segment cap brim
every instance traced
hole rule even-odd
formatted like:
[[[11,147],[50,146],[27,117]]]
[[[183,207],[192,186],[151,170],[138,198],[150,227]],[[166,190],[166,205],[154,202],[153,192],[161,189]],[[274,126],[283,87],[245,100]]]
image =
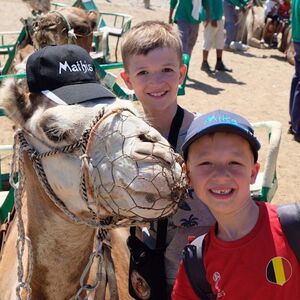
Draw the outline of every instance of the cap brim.
[[[232,124],[216,124],[218,125],[211,126],[199,132],[194,134],[184,145],[183,143],[182,149],[185,161],[187,158],[187,152],[188,148],[194,141],[203,136],[210,133],[219,132],[229,132],[237,134],[245,138],[249,143],[253,151],[257,152],[260,148],[261,146],[259,142],[255,136],[250,134],[241,128],[242,127],[235,126]]]
[[[116,98],[116,96],[109,90],[98,83],[81,83],[83,84],[66,85],[51,91],[55,95],[59,98],[64,102],[69,105],[80,103],[91,100],[99,99]]]

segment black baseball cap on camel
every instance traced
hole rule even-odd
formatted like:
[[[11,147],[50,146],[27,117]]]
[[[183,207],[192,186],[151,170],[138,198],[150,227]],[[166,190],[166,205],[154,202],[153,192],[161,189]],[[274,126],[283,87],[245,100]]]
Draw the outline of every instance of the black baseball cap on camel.
[[[67,45],[47,46],[37,51],[29,57],[26,66],[27,80],[30,92],[35,93],[42,93],[55,102],[61,104],[74,104],[91,100],[105,98],[115,98],[116,96],[97,81],[95,69],[92,58],[86,50],[76,45],[66,44]]]

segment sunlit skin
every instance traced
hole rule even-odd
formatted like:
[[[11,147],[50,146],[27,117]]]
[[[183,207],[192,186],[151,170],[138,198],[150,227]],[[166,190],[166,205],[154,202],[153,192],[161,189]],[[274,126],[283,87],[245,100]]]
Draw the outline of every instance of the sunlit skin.
[[[200,138],[191,144],[189,148],[187,161],[184,167],[187,173],[189,185],[194,188],[196,194],[210,209],[216,218],[219,230],[218,236],[225,240],[237,239],[245,235],[254,227],[258,217],[258,208],[254,201],[250,200],[250,184],[254,183],[259,170],[259,164],[254,162],[253,154],[249,144],[246,140],[238,135],[230,133],[217,132],[217,133],[206,135]]]
[[[181,64],[181,60],[175,50],[170,48],[157,48],[152,50],[146,55],[134,55],[129,58],[127,65],[126,71],[121,72],[121,76],[129,89],[133,90],[140,101],[146,114],[152,119],[153,123],[158,125],[157,128],[163,134],[168,130],[173,117],[175,115],[177,107],[177,99],[178,85],[182,83],[186,73],[186,66]]]

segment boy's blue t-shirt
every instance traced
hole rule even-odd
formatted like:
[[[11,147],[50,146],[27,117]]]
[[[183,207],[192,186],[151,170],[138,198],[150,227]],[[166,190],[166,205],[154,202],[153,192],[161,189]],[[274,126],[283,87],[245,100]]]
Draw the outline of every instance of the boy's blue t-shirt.
[[[202,2],[201,17],[201,21],[216,21],[222,20],[223,14],[224,14],[223,7],[223,1],[221,0],[203,0]],[[209,10],[209,20],[207,18],[207,14]]]

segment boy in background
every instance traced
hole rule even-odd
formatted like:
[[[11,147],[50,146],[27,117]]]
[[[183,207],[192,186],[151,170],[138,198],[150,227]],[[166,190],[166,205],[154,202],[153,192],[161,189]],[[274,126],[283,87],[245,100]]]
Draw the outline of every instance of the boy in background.
[[[225,31],[225,42],[224,49],[228,50],[239,51],[244,51],[248,50],[249,46],[242,43],[242,41],[238,40],[238,24],[239,22],[238,13],[246,14],[249,7],[251,7],[253,3],[253,0],[223,0],[225,21],[224,25]],[[239,10],[236,9],[238,6]]]
[[[251,199],[249,186],[255,182],[260,166],[257,161],[260,145],[249,122],[239,115],[227,111],[217,110],[201,116],[195,119],[191,125],[182,148],[185,161],[185,167],[190,186],[194,188],[195,192],[209,208],[215,217],[217,222],[205,237],[203,253],[206,278],[216,298],[240,299],[299,299],[300,295],[299,279],[300,275],[300,267],[295,254],[288,243],[277,214],[276,206],[263,202],[256,202]],[[172,295],[174,300],[195,300],[199,298],[195,293],[188,278],[183,264],[181,264]]]
[[[194,9],[193,5],[196,0],[171,0],[170,3],[169,20],[169,24],[173,24],[173,14],[175,9],[176,9],[175,13],[174,22],[177,24],[179,32],[180,32],[183,49],[183,53],[187,54],[191,57],[192,52],[195,44],[197,40],[200,22],[200,10],[198,13],[197,18],[193,18],[193,9]]]
[[[135,94],[140,102],[147,117],[151,123],[164,137],[168,138],[172,133],[176,135],[177,139],[175,150],[179,152],[189,127],[195,116],[194,114],[178,105],[177,98],[178,86],[184,78],[187,67],[182,64],[182,46],[178,30],[174,27],[161,21],[146,21],[140,23],[133,27],[125,36],[122,42],[121,50],[124,67],[121,76],[129,89],[134,90]],[[210,226],[214,223],[214,219],[205,205],[199,200],[188,197],[181,205],[176,214],[168,219],[165,254],[166,288],[169,294],[170,294],[177,273],[182,250],[187,242],[189,235],[197,235],[207,232]],[[149,235],[145,233],[143,239],[146,244],[151,248],[155,244],[157,233],[157,221],[149,227]],[[179,110],[183,111],[183,119],[178,131],[174,132],[170,132],[173,123]]]
[[[211,75],[214,72],[211,68],[208,62],[208,58],[209,52],[212,47],[216,49],[216,60],[215,70],[227,72],[232,72],[232,69],[227,68],[224,64],[222,58],[224,46],[224,23],[222,19],[223,17],[223,5],[222,0],[203,0],[202,4],[201,15],[201,21],[203,21],[205,26],[204,31],[203,54],[201,70]]]

